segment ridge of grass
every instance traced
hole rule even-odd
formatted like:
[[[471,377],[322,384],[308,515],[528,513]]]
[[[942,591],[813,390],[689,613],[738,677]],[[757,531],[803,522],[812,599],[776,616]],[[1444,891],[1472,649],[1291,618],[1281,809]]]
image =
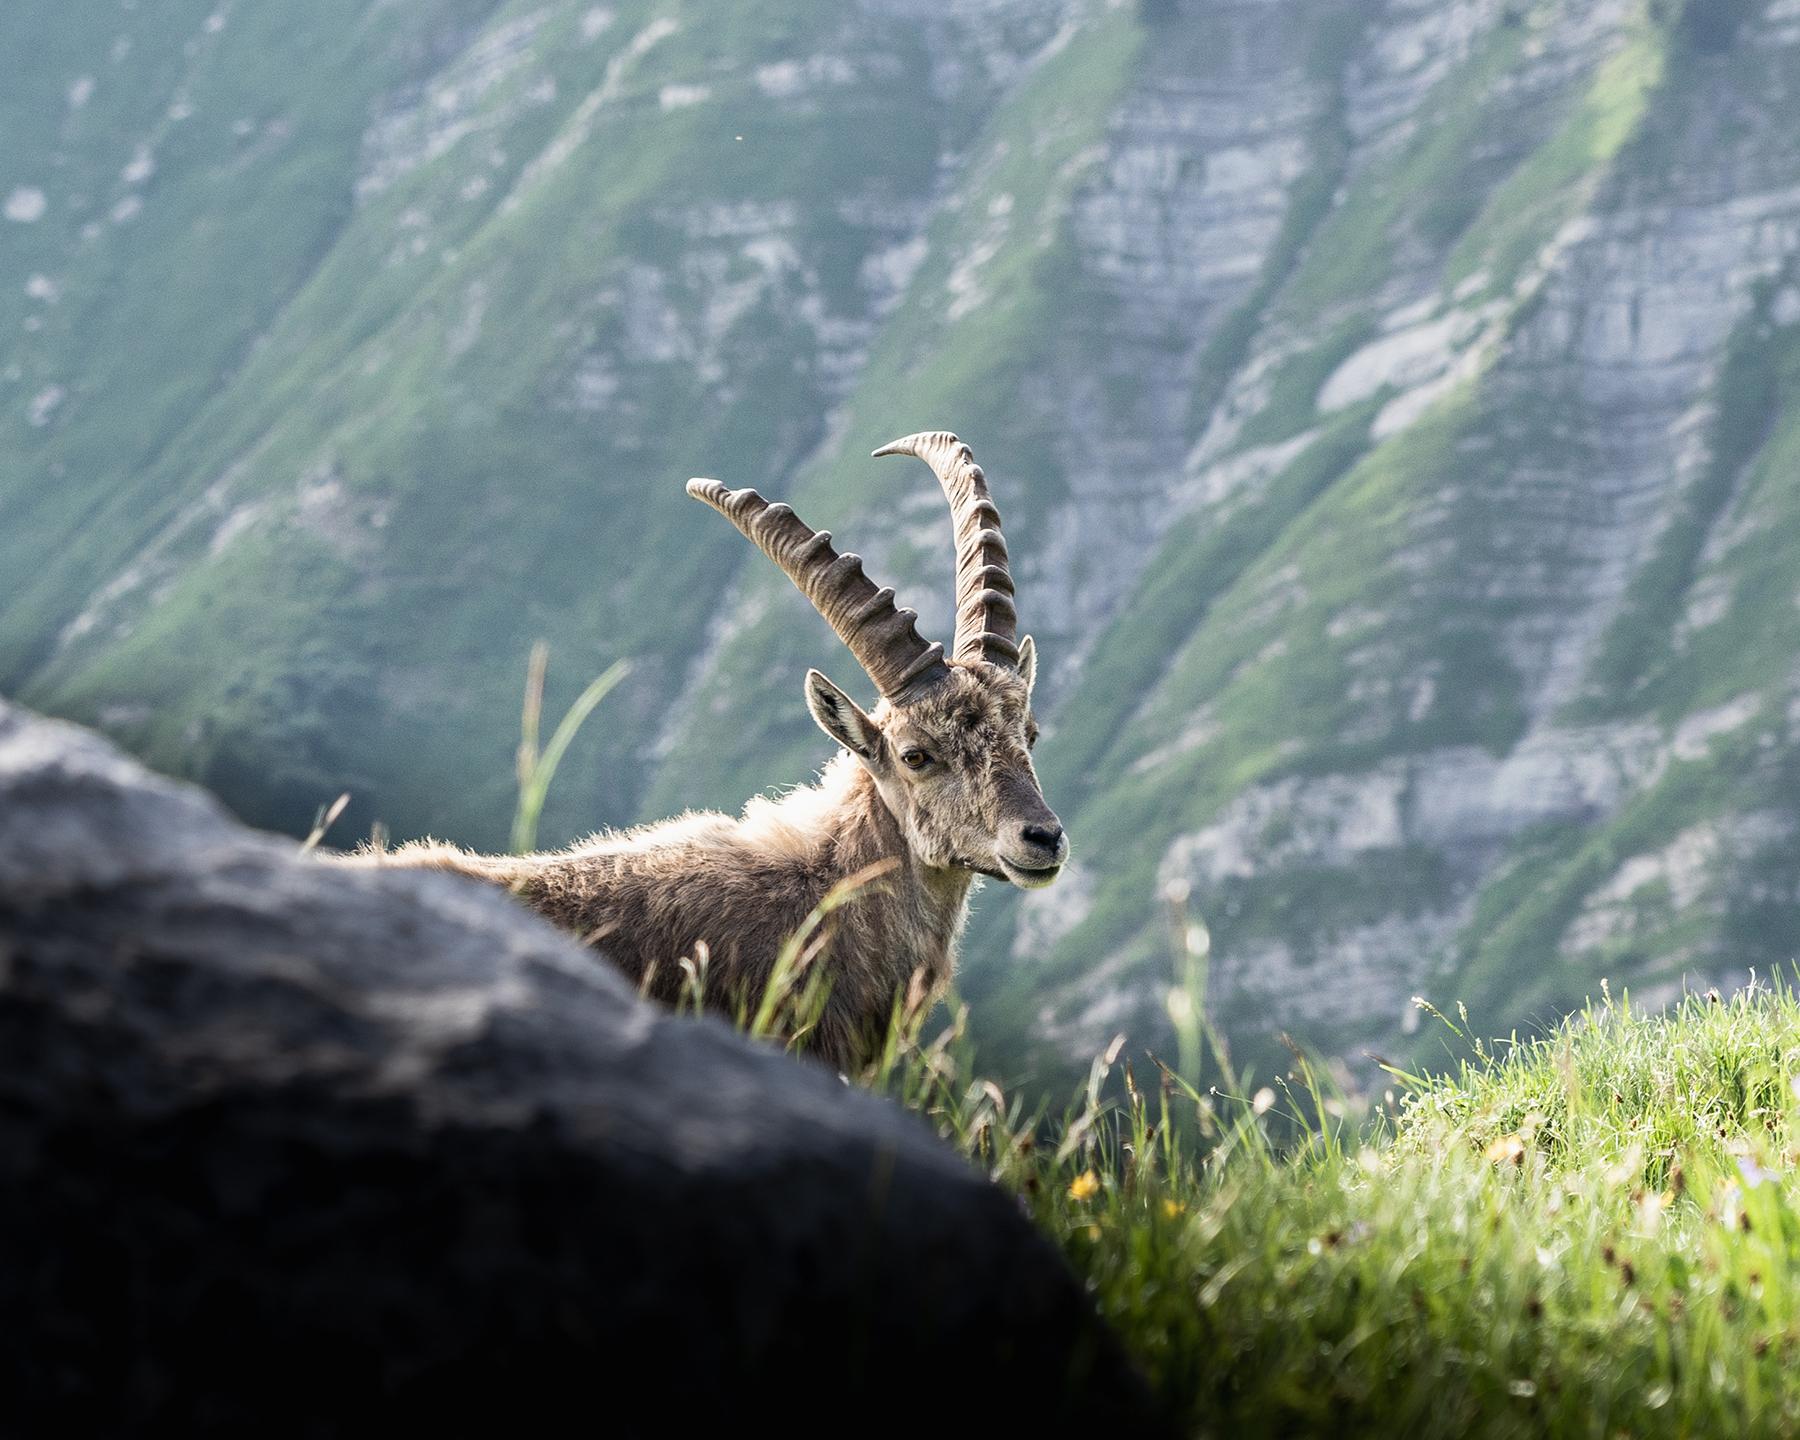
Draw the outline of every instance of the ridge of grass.
[[[1730,997],[1691,996],[1666,1014],[1645,1014],[1606,994],[1542,1040],[1485,1045],[1434,1009],[1460,1059],[1439,1076],[1395,1075],[1395,1094],[1360,1120],[1298,1053],[1290,1075],[1251,1094],[1216,1047],[1208,1081],[1149,1059],[1147,1086],[1115,1040],[1066,1114],[1050,1122],[962,1068],[961,1017],[928,1046],[908,1041],[868,1078],[908,1103],[1022,1201],[1068,1257],[1171,1411],[1194,1435],[1635,1436],[1793,1432],[1800,1406],[1800,997],[1780,982]]]

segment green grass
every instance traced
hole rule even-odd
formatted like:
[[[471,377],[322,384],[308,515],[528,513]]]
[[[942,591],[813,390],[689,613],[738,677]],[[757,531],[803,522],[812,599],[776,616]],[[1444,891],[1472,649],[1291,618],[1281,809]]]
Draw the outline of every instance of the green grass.
[[[1481,269],[1488,271],[1487,291],[1500,291],[1511,285],[1565,220],[1581,209],[1610,174],[1609,167],[1636,135],[1654,93],[1665,77],[1667,34],[1646,16],[1636,17],[1625,44],[1601,66],[1560,127],[1484,199],[1469,219],[1462,237],[1446,263],[1446,278],[1455,285]]]
[[[1452,226],[1444,213],[1468,193],[1468,158],[1486,129],[1493,125],[1498,82],[1516,62],[1523,41],[1518,30],[1503,27],[1486,36],[1470,60],[1441,85],[1431,107],[1435,123],[1420,128],[1416,136],[1361,182],[1320,224],[1278,304],[1281,312],[1298,317],[1347,313],[1366,303],[1369,276],[1386,273],[1388,255],[1398,236],[1411,227],[1438,246],[1447,245],[1473,215]]]
[[[1800,1027],[1800,999],[1782,986],[1688,999],[1667,1014],[1645,1015],[1607,996],[1538,1042],[1470,1046],[1468,1029],[1441,1017],[1444,1039],[1465,1057],[1438,1078],[1395,1077],[1393,1094],[1359,1122],[1300,1059],[1288,1078],[1246,1095],[1218,1065],[1192,1080],[1114,1045],[1066,1114],[1048,1123],[963,1067],[959,1024],[928,1045],[902,1044],[869,1079],[899,1095],[1021,1199],[1068,1257],[1171,1411],[1193,1435],[1640,1436],[1790,1432],[1800,1418]]]

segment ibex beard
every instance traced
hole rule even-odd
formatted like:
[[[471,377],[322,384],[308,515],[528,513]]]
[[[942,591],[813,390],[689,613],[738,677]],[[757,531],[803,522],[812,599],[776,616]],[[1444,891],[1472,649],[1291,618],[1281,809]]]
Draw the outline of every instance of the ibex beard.
[[[808,962],[823,969],[824,999],[805,1041],[809,1052],[839,1069],[854,1068],[876,1052],[900,1002],[918,1006],[947,985],[976,875],[1034,888],[1053,882],[1068,857],[1068,837],[1044,799],[1030,756],[1038,729],[1031,708],[1037,653],[1029,635],[1017,643],[1013,582],[997,509],[968,447],[947,431],[910,435],[874,453],[915,455],[931,466],[951,506],[957,557],[956,625],[951,654],[919,637],[915,615],[864,575],[859,557],[834,551],[829,533],[810,530],[788,507],[710,480],[690,480],[687,492],[721,512],[789,576],[852,651],[881,696],[871,711],[815,669],[805,678],[805,702],[816,723],[842,748],[813,786],[750,801],[739,818],[697,811],[662,823],[595,837],[558,852],[484,857],[432,840],[346,857],[353,863],[442,869],[506,886],[534,909],[593,944],[656,998],[673,1002],[691,985],[695,957],[706,957],[705,1003],[732,1011],[755,1010],[787,942],[846,881],[878,874],[828,914]]]

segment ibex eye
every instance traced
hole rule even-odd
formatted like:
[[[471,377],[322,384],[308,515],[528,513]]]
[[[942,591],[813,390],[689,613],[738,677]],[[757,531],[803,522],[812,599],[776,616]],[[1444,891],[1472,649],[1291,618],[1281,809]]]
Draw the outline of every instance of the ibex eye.
[[[923,768],[930,763],[931,757],[925,752],[916,748],[910,748],[903,752],[900,759],[909,769],[918,770]]]

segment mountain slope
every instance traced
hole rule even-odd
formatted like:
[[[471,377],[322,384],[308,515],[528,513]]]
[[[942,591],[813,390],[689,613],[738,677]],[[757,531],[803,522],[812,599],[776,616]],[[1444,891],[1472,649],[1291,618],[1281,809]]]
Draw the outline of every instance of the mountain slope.
[[[352,821],[501,843],[520,670],[533,637],[553,644],[552,705],[618,655],[636,669],[569,757],[545,832],[565,834],[801,779],[823,758],[796,691],[808,663],[854,678],[822,624],[679,484],[699,472],[794,500],[946,631],[950,565],[941,500],[920,468],[865,458],[874,444],[927,425],[956,427],[993,474],[1021,579],[1023,619],[1046,650],[1044,777],[1077,845],[1074,872],[1040,896],[984,895],[967,941],[965,983],[988,1043],[1017,1065],[1163,1029],[1171,886],[1211,925],[1213,1004],[1248,1053],[1270,1053],[1279,1030],[1346,1057],[1407,1047],[1413,992],[1469,999],[1485,1027],[1549,1017],[1609,976],[1656,992],[1792,954],[1800,896],[1784,859],[1800,815],[1800,620],[1792,578],[1800,440],[1800,145],[1787,118],[1800,83],[1800,9],[1789,0],[1393,0],[867,1],[852,8],[782,0],[743,18],[690,4],[349,4],[285,21],[241,7],[172,6],[76,23],[36,0],[0,21],[37,65],[0,103],[14,146],[0,221],[0,687],[102,725],[158,763],[200,775],[256,820],[299,827],[340,787],[358,794]]]

